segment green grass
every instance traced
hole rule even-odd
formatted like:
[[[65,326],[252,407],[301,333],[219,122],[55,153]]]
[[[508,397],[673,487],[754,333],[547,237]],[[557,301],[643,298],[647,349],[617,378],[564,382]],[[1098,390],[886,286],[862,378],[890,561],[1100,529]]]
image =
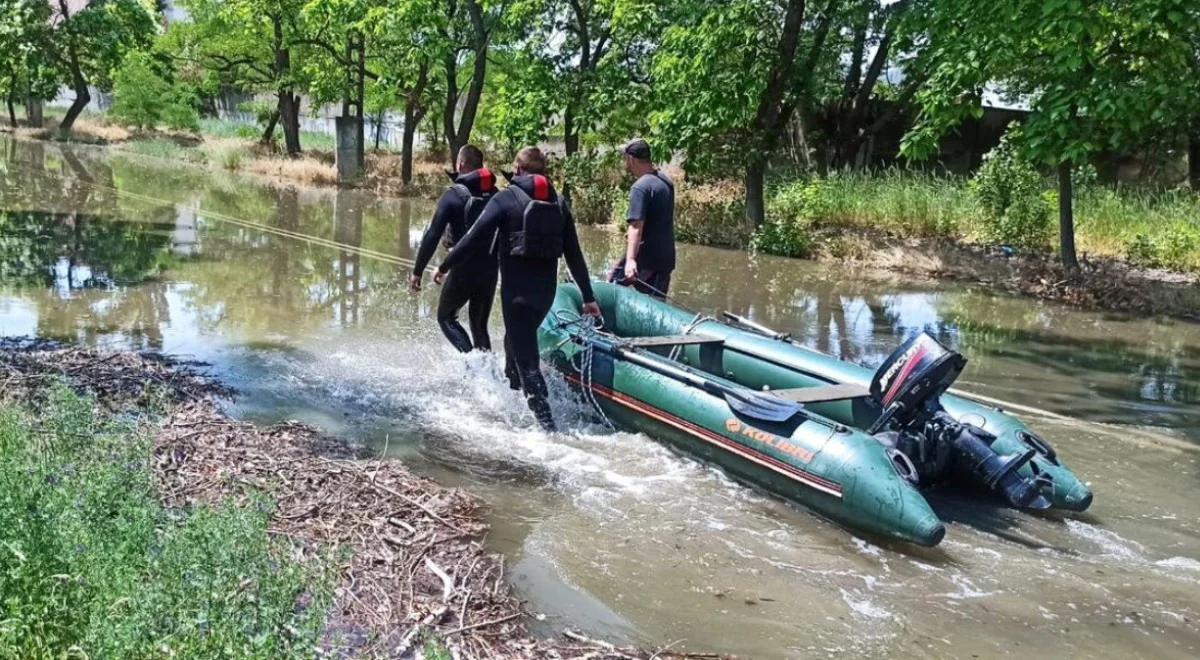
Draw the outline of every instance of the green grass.
[[[881,231],[903,237],[932,237],[982,242],[986,234],[983,211],[966,178],[893,170],[871,173],[836,173],[827,177],[776,183],[769,192],[768,214],[809,227],[845,227]],[[1076,191],[1076,242],[1080,251],[1095,256],[1127,260],[1138,265],[1157,266],[1185,272],[1200,272],[1200,195],[1181,189],[1159,190],[1126,185],[1114,186],[1089,184]],[[1057,200],[1052,181],[1046,180],[1043,193],[1054,238],[1057,245]]]
[[[62,388],[52,391],[47,404],[29,408],[7,404],[0,407],[0,605],[0,658],[92,657],[101,658],[166,656],[267,658],[315,655],[331,595],[331,582],[324,566],[295,564],[288,559],[285,546],[268,535],[266,506],[198,508],[185,512],[164,510],[159,501],[152,474],[152,441],[129,422],[96,413],[91,402]]]
[[[125,143],[124,150],[142,155],[189,162],[202,163],[208,160],[203,152],[193,147],[182,146],[170,139],[158,138],[151,138],[147,139],[135,139]]]

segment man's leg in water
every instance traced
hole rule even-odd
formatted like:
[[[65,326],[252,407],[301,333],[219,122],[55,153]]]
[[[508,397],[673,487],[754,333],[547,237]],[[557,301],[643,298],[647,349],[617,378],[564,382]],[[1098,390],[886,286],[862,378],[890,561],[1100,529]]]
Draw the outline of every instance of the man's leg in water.
[[[533,412],[539,424],[544,430],[552,432],[556,429],[548,399],[548,389],[540,368],[540,358],[537,342],[537,328],[546,314],[527,305],[505,304],[503,308],[506,330],[505,342],[506,350],[506,373],[509,373],[507,365],[511,364],[519,380],[528,405]]]
[[[450,272],[442,286],[437,311],[437,321],[444,334],[453,346],[459,351],[465,353],[470,352],[472,348],[472,342],[466,331],[458,320],[457,315],[459,311],[468,301],[471,293],[470,280],[470,273],[466,272],[461,268],[456,268]]]
[[[490,351],[491,346],[488,328],[488,323],[494,299],[497,279],[497,272],[493,268],[489,275],[481,272],[471,295],[468,306],[468,320],[474,347],[479,350]]]

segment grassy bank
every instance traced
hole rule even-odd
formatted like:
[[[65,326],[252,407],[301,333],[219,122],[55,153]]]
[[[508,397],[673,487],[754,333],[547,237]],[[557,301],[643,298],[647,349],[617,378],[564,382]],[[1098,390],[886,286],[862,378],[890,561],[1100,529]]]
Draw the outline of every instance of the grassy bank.
[[[71,141],[104,145],[116,150],[219,170],[253,174],[271,179],[312,186],[331,186],[337,183],[334,155],[334,137],[323,133],[301,131],[300,139],[305,152],[294,158],[281,152],[279,131],[273,146],[260,143],[260,130],[257,126],[217,119],[201,119],[198,134],[164,131],[133,131],[98,113],[84,113],[75,123]],[[427,194],[445,187],[444,163],[440,157],[425,155],[414,160],[413,183],[405,187],[401,182],[401,154],[384,150],[367,153],[367,175],[361,186],[381,192],[407,194]],[[46,117],[47,129],[16,129],[17,136],[36,139],[56,139],[55,124],[60,118],[52,113]]]
[[[60,384],[38,406],[6,401],[0,408],[0,528],[5,530],[0,556],[0,646],[7,657],[149,657],[153,656],[262,658],[313,655],[319,646],[334,579],[329,563],[294,561],[288,547],[268,534],[266,506],[217,505],[172,512],[163,506],[155,486],[152,435],[137,423],[102,412],[91,398],[79,396]]]
[[[766,253],[800,257],[824,254],[838,259],[864,257],[871,245],[861,245],[863,234],[879,234],[902,239],[934,239],[976,245],[998,245],[994,228],[970,179],[896,170],[872,173],[839,173],[828,176],[775,182],[768,191],[766,224],[756,231],[743,220],[743,187],[733,181],[698,184],[679,181],[677,193],[677,234],[682,241],[726,247],[752,247]],[[1092,183],[1081,186],[1076,197],[1077,245],[1086,257],[1190,273],[1200,272],[1200,195],[1184,190],[1153,190],[1131,186],[1106,186]],[[617,186],[604,193],[593,191],[575,198],[574,203],[587,205],[577,215],[592,222],[621,222],[625,208]],[[1052,250],[1057,243],[1056,194],[1047,180],[1036,203],[1043,206],[1044,242],[1021,251]]]

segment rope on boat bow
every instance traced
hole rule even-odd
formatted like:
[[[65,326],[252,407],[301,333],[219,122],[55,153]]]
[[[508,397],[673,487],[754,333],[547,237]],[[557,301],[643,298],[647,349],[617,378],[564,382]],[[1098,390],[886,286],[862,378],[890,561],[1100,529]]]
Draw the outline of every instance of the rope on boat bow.
[[[557,329],[566,329],[573,325],[578,326],[578,332],[573,334],[568,330],[568,337],[558,344],[557,349],[567,342],[579,338],[584,348],[578,353],[579,363],[571,362],[578,375],[585,398],[606,427],[612,430],[616,428],[601,407],[593,389],[593,377],[592,370],[595,341],[591,341],[592,336],[601,335],[602,320],[590,315],[576,314],[574,319],[568,318],[571,313],[565,310],[557,310],[553,313]]]

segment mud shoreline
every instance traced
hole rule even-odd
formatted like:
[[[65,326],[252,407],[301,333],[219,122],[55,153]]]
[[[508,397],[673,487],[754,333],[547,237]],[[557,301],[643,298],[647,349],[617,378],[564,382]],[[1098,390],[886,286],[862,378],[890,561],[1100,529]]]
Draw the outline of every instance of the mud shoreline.
[[[529,632],[526,621],[533,616],[511,592],[503,556],[487,550],[483,542],[489,528],[481,516],[481,503],[461,490],[446,488],[412,473],[398,461],[373,459],[358,448],[303,424],[287,422],[264,428],[231,419],[222,410],[221,401],[233,394],[201,372],[201,366],[160,355],[102,351],[37,340],[0,338],[0,399],[35,402],[56,382],[63,382],[114,414],[142,417],[154,439],[154,479],[165,507],[175,510],[224,503],[250,507],[265,498],[270,508],[270,533],[288,541],[295,562],[315,561],[320,557],[337,557],[336,601],[327,618],[323,644],[331,655],[342,657],[424,657],[423,645],[433,639],[456,658],[715,658],[720,656],[618,647],[565,629],[554,639],[538,639]]]

